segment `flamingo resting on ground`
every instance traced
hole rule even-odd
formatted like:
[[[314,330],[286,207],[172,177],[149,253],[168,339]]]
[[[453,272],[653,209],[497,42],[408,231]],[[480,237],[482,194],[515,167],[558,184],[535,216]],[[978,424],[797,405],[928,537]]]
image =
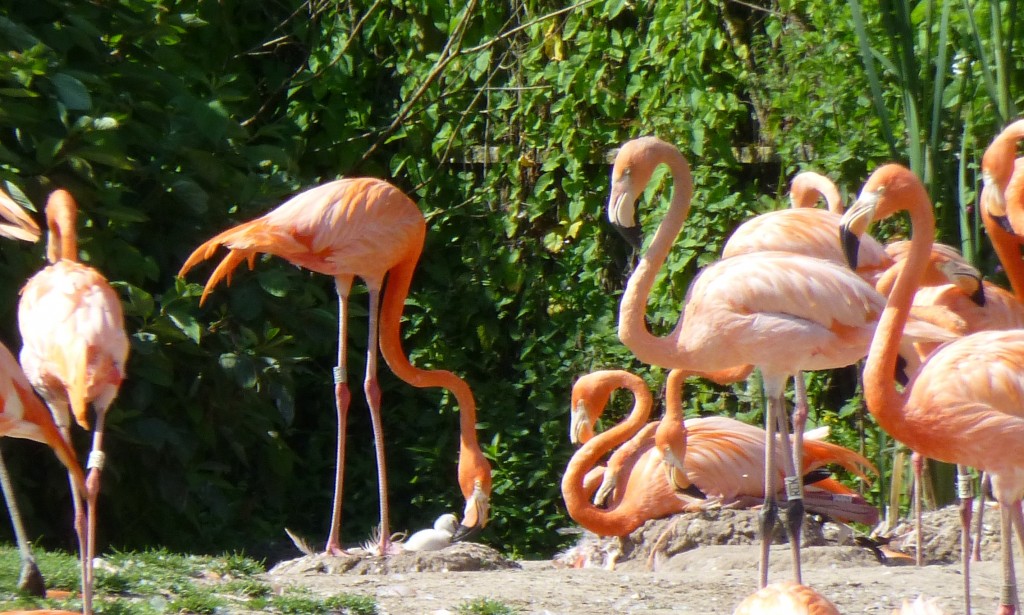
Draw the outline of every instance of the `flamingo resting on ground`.
[[[448,371],[419,369],[411,364],[401,346],[400,321],[411,280],[423,247],[426,229],[425,219],[415,203],[396,187],[377,178],[340,179],[302,192],[260,218],[225,231],[199,246],[189,257],[178,274],[182,277],[199,262],[211,258],[221,245],[230,250],[211,275],[204,288],[201,304],[221,279],[230,277],[235,268],[246,259],[251,267],[257,253],[275,254],[298,266],[333,277],[338,297],[339,319],[338,365],[335,369],[335,397],[338,420],[336,475],[331,527],[326,547],[327,554],[341,554],[340,533],[346,425],[350,396],[347,381],[347,339],[348,297],[355,277],[365,281],[369,297],[369,331],[364,389],[371,415],[377,461],[380,504],[379,554],[391,553],[386,474],[377,367],[377,348],[397,377],[416,387],[442,387],[452,392],[460,408],[460,447],[457,478],[467,505],[455,539],[462,540],[483,527],[488,521],[491,474],[490,466],[479,446],[476,433],[476,404],[467,382]],[[385,275],[388,280],[382,300]]]
[[[628,418],[618,425],[590,439],[574,455],[563,476],[562,491],[570,516],[585,528],[601,536],[624,536],[648,520],[705,507],[712,503],[745,504],[754,498],[764,499],[764,433],[757,428],[722,416],[682,421],[682,382],[688,374],[680,369],[671,371],[666,416],[658,423],[645,425],[653,403],[650,391],[639,376],[620,370],[599,370],[579,378],[573,387],[572,404],[575,414],[598,418],[615,390],[625,388],[634,394],[634,406]],[[618,482],[605,510],[589,503],[586,475],[603,454],[643,431],[650,433],[650,425],[658,432],[637,445],[636,450],[615,472],[620,479],[609,479],[608,484]],[[876,521],[876,512],[869,506],[859,505],[853,491],[827,478],[815,484],[808,508],[843,519],[870,523]],[[831,463],[836,463],[861,476],[870,463],[860,455],[836,445],[811,439],[802,466],[802,473],[806,474]],[[617,453],[609,463],[609,472],[614,464]],[[693,495],[694,487],[702,493]]]
[[[943,461],[977,468],[991,475],[992,489],[1001,506],[1004,587],[998,614],[1010,615],[1016,612],[1017,594],[1011,543],[1014,528],[1023,530],[1020,502],[1024,492],[1024,330],[978,332],[948,343],[930,355],[918,373],[902,391],[897,391],[891,377],[910,306],[931,246],[935,226],[931,203],[921,181],[903,166],[892,164],[880,167],[870,176],[854,206],[843,216],[844,235],[855,248],[855,236],[876,219],[881,219],[901,210],[909,211],[912,228],[912,244],[905,268],[898,277],[875,332],[864,371],[865,399],[869,410],[883,430],[922,455]]]
[[[703,496],[709,499],[686,506],[686,511],[713,504],[747,506],[764,500],[764,431],[756,427],[727,417],[684,418],[682,392],[685,379],[693,374],[683,370],[671,370],[666,381],[666,409],[663,419],[648,423],[610,456],[594,500],[596,504],[614,505],[620,502],[634,480],[642,485],[664,480],[680,493]],[[842,520],[872,524],[877,522],[877,511],[852,490],[830,478],[815,477],[807,505],[809,511]],[[869,461],[853,451],[821,440],[828,432],[822,428],[805,434],[810,440],[801,459],[800,472],[805,477],[828,465],[837,464],[865,480],[863,469],[876,471]],[[585,443],[593,437],[593,427],[605,409],[608,399],[586,394],[598,390],[581,385],[582,391],[571,414],[572,432],[580,434],[578,441]],[[626,382],[635,399],[634,405],[642,410],[653,402],[644,382],[639,376],[619,370],[602,370],[589,375],[587,385],[609,379],[617,379]],[[590,489],[585,478],[583,491]]]
[[[646,307],[655,279],[685,221],[694,191],[689,164],[677,148],[653,136],[630,141],[621,148],[613,166],[608,216],[626,237],[639,235],[634,206],[659,164],[667,164],[672,174],[674,187],[670,206],[649,247],[629,279],[619,307],[619,338],[644,363],[665,367],[700,371],[724,370],[739,365],[754,365],[762,370],[768,407],[766,415],[766,497],[762,515],[762,547],[759,586],[767,585],[770,540],[777,519],[775,445],[782,445],[786,462],[787,528],[790,537],[795,581],[800,581],[800,529],[803,514],[801,478],[796,475],[788,438],[774,438],[778,425],[785,424],[783,395],[787,378],[801,371],[841,367],[852,364],[864,356],[885,298],[847,267],[820,259],[782,252],[761,252],[730,257],[705,268],[691,285],[682,316],[668,336],[655,337],[646,326]],[[780,339],[786,343],[786,352],[779,352]]]
[[[19,327],[23,341],[20,362],[28,379],[46,402],[65,439],[70,441],[71,412],[81,427],[88,429],[87,405],[91,403],[95,409],[96,421],[87,466],[89,470],[85,488],[87,534],[83,551],[83,599],[86,613],[90,612],[93,579],[92,566],[95,550],[96,504],[104,462],[103,439],[106,413],[117,394],[124,375],[129,348],[120,301],[104,277],[96,270],[78,262],[76,231],[77,208],[72,196],[63,189],[51,193],[45,208],[49,233],[47,255],[51,264],[32,277],[24,286],[18,308]],[[76,481],[71,481],[77,507],[80,495]]]

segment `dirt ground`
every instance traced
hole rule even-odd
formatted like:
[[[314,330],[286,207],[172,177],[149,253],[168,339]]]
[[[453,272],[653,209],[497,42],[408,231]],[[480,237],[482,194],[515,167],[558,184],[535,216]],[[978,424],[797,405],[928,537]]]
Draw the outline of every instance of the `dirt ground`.
[[[511,562],[483,544],[457,544],[437,552],[401,554],[390,558],[306,556],[277,564],[265,577],[274,587],[303,586],[319,594],[355,593],[375,597],[383,615],[456,613],[459,605],[481,597],[501,601],[524,614],[552,615],[597,613],[690,614],[730,614],[741,599],[757,587],[757,553],[754,511],[717,511],[683,514],[670,519],[649,522],[622,541],[582,535],[577,546],[551,560]],[[896,528],[887,549],[857,545],[847,531],[833,524],[807,523],[802,554],[804,581],[831,599],[842,613],[889,613],[904,600],[923,595],[937,599],[948,614],[963,613],[963,581],[959,561],[959,519],[952,508],[926,514],[923,549],[926,565],[918,569],[904,553],[913,554],[914,533],[907,525]],[[971,564],[973,613],[993,613],[1001,587],[997,537],[998,513],[992,509],[986,514],[982,545],[982,561]],[[777,543],[771,551],[771,581],[791,579],[789,546]]]

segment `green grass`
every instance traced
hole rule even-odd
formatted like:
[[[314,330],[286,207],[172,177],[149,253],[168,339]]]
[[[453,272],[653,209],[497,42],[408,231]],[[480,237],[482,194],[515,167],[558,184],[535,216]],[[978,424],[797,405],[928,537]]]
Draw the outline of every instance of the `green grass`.
[[[366,615],[374,615],[378,612],[376,602],[370,597],[346,594],[323,598],[303,589],[288,589],[278,594],[258,576],[265,571],[263,564],[240,554],[213,556],[181,555],[162,550],[150,550],[141,552],[115,552],[106,556],[96,570],[95,612],[99,615],[160,615],[169,613],[222,614],[241,612]],[[81,610],[81,600],[76,597],[61,600],[37,598],[21,594],[17,589],[20,561],[17,549],[10,545],[0,545],[0,610],[48,608]],[[65,553],[36,551],[36,559],[50,589],[64,590],[77,594],[80,590],[80,575],[77,556]],[[469,611],[475,613],[503,613],[507,611]]]
[[[501,602],[485,598],[481,598],[463,603],[456,607],[456,612],[462,615],[517,615],[518,611],[512,607]]]

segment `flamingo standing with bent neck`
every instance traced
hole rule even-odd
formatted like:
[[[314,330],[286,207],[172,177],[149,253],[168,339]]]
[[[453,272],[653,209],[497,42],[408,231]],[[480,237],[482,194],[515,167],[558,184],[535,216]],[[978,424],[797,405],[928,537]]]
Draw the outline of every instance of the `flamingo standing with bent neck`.
[[[869,178],[855,204],[843,217],[843,236],[853,236],[874,221],[905,209],[909,214],[913,231],[907,265],[898,277],[875,332],[864,371],[865,400],[869,410],[883,430],[922,455],[950,463],[976,467],[990,474],[993,491],[1001,507],[1004,588],[998,615],[1014,615],[1018,603],[1011,542],[1014,526],[1020,533],[1024,526],[1020,505],[1024,490],[1024,330],[977,332],[945,345],[930,355],[916,376],[901,392],[897,390],[891,376],[911,303],[931,246],[935,226],[931,203],[921,182],[907,168],[892,164],[878,168]]]

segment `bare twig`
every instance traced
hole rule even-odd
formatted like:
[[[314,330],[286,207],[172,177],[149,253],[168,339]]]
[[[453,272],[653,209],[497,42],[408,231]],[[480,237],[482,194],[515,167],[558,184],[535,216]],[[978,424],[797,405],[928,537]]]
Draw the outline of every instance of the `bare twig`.
[[[467,54],[474,53],[488,49],[497,43],[514,35],[532,26],[558,16],[595,2],[597,0],[580,0],[579,2],[559,10],[543,15],[500,34],[488,41],[477,46],[465,49],[460,53]]]
[[[477,0],[470,0],[463,14],[440,54],[434,66],[420,85],[403,105],[389,126],[382,131],[374,142],[361,157],[356,166],[361,165],[373,155],[376,151],[401,125],[411,113],[413,107],[426,92],[429,87],[442,73],[447,65],[459,55],[458,49],[470,18],[477,4]]]

